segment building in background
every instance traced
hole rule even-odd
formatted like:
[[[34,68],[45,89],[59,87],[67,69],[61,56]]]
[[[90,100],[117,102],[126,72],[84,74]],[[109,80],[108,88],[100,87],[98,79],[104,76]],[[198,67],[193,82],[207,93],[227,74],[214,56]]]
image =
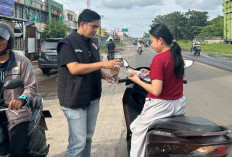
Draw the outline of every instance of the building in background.
[[[63,5],[59,3],[52,0],[0,0],[0,21],[11,25],[15,32],[16,40],[14,50],[19,53],[26,55],[30,59],[32,59],[40,47],[40,33],[43,29],[46,24],[53,18],[57,20],[63,20]]]
[[[64,22],[67,26],[69,29],[68,33],[69,35],[72,31],[77,29],[78,27],[78,19],[80,12],[81,11],[77,10],[76,13],[72,11],[68,10],[64,10]]]
[[[224,9],[224,39],[225,43],[228,43],[232,44],[232,0],[224,0],[224,5],[223,3]]]
[[[42,31],[46,23],[53,18],[57,20],[59,20],[60,16],[62,17],[63,15],[63,5],[55,1],[51,0],[14,0],[15,2],[15,17],[18,18],[23,19],[29,21],[25,24],[27,25],[31,25],[29,24],[35,23],[36,28],[37,26],[38,31]]]

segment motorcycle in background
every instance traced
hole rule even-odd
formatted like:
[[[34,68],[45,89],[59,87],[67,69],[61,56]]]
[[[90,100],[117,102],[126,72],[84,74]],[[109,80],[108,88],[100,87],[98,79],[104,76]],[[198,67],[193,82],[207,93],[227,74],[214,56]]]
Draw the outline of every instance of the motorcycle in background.
[[[139,55],[141,55],[143,51],[142,46],[142,44],[140,43],[137,48],[137,51]]]
[[[201,50],[200,42],[196,40],[194,40],[192,44],[192,46],[191,53],[193,50],[194,55],[196,55],[200,56]]]
[[[146,42],[145,44],[144,42],[144,47],[149,47],[150,45]]]
[[[32,104],[30,106],[32,111],[32,115],[29,126],[29,133],[28,135],[30,139],[29,144],[30,155],[31,154],[40,157],[46,157],[48,153],[49,149],[49,145],[46,144],[46,137],[45,130],[47,130],[48,129],[46,123],[45,118],[50,117],[52,116],[48,110],[43,110],[43,102],[42,98],[40,94],[37,94],[37,95],[33,100]],[[6,128],[7,120],[3,122],[1,118],[0,125],[0,155],[1,157],[5,157],[9,156],[10,145],[9,140],[9,136],[7,126]],[[19,79],[11,79],[13,80],[6,81],[3,85],[3,87],[0,93],[2,94],[5,89],[14,89],[23,85],[23,81]],[[5,112],[8,108],[8,104],[5,104],[5,103],[4,99],[0,99],[0,114],[5,114]],[[9,111],[12,112],[16,115],[19,114],[14,110]]]
[[[198,45],[194,45],[193,47],[193,51],[194,55],[196,55],[200,56],[201,50],[200,44]]]
[[[178,116],[159,119],[151,124],[147,133],[145,142],[146,152],[146,157],[194,157],[224,157],[228,155],[230,151],[232,142],[231,138],[228,136],[232,131],[226,127],[220,126],[204,118],[200,117]],[[148,92],[138,85],[126,78],[127,79],[119,79],[119,84],[124,82],[127,87],[124,93],[123,98],[123,107],[127,131],[127,135],[126,137],[128,154],[130,151],[131,141],[131,137],[132,133],[130,129],[130,125],[141,112],[144,104],[147,93]],[[143,68],[150,70],[148,67],[140,67],[135,69],[129,66],[128,62],[124,58],[123,61],[124,67],[126,67],[127,71],[133,71],[139,76],[141,80],[147,83],[151,83],[150,77],[145,75],[139,71]],[[193,61],[189,60],[185,60],[185,69],[193,64]],[[182,82],[187,84],[187,81]]]

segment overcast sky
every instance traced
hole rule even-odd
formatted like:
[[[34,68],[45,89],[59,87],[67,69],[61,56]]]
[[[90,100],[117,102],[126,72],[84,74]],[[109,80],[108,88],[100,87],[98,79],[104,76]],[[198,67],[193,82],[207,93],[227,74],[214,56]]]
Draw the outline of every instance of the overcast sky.
[[[164,0],[105,0],[90,0],[90,5],[91,9],[97,12],[103,16],[102,21],[102,28],[109,30],[120,30],[123,28],[128,28],[128,35],[135,37],[140,37],[145,33],[143,32],[148,32],[153,19],[158,15],[164,15],[172,12],[177,11],[185,12],[189,10],[207,11],[210,19],[217,17],[219,15],[223,15],[223,0]],[[69,9],[70,10],[75,11],[75,9],[84,10],[87,6],[87,0],[54,0],[63,4],[65,9]]]

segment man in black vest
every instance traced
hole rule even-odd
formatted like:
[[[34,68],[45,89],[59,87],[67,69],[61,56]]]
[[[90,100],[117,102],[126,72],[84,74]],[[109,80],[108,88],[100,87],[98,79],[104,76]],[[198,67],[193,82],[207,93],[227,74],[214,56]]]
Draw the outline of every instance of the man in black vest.
[[[78,21],[78,31],[72,33],[60,41],[57,46],[59,66],[58,67],[58,95],[61,107],[68,121],[69,133],[69,142],[67,154],[67,157],[90,157],[91,151],[91,143],[93,134],[95,129],[96,121],[99,110],[99,101],[101,94],[101,79],[106,79],[106,81],[110,82],[110,76],[103,71],[102,68],[111,69],[115,68],[115,65],[121,65],[120,60],[115,60],[100,62],[100,57],[98,48],[91,40],[94,36],[100,23],[100,16],[95,12],[86,8],[79,16]]]

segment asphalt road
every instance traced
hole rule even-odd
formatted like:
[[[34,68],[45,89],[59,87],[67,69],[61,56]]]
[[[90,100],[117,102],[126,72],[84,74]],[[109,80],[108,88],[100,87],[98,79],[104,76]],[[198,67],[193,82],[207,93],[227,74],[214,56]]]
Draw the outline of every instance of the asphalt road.
[[[231,120],[232,118],[231,107],[232,79],[232,72],[204,64],[197,61],[196,58],[204,59],[204,55],[198,56],[194,56],[195,64],[186,70],[185,79],[188,79],[188,84],[184,86],[184,94],[187,100],[187,115],[204,117],[221,125],[228,125],[232,124]],[[126,137],[126,131],[122,105],[122,98],[125,88],[124,84],[109,84],[103,81],[103,91],[100,103],[100,111],[97,122],[96,130],[93,138],[92,157],[127,157],[126,142],[125,135]],[[49,157],[64,157],[68,143],[68,134],[67,123],[62,111],[61,111],[57,97],[56,91],[57,82],[56,73],[46,76],[43,75],[38,68],[35,69],[38,81],[39,87],[44,99],[44,108],[49,109],[53,116],[51,119],[47,119],[48,131],[46,131],[48,143],[50,144],[50,148]],[[154,55],[156,54],[149,48],[145,48],[142,55],[138,55],[134,46],[131,45],[124,48],[121,55],[124,58],[129,62],[132,67],[149,66]],[[121,68],[120,73],[120,77],[122,78],[126,77],[126,72],[124,68]],[[186,57],[184,51],[184,57]],[[217,62],[214,59],[213,62]]]

